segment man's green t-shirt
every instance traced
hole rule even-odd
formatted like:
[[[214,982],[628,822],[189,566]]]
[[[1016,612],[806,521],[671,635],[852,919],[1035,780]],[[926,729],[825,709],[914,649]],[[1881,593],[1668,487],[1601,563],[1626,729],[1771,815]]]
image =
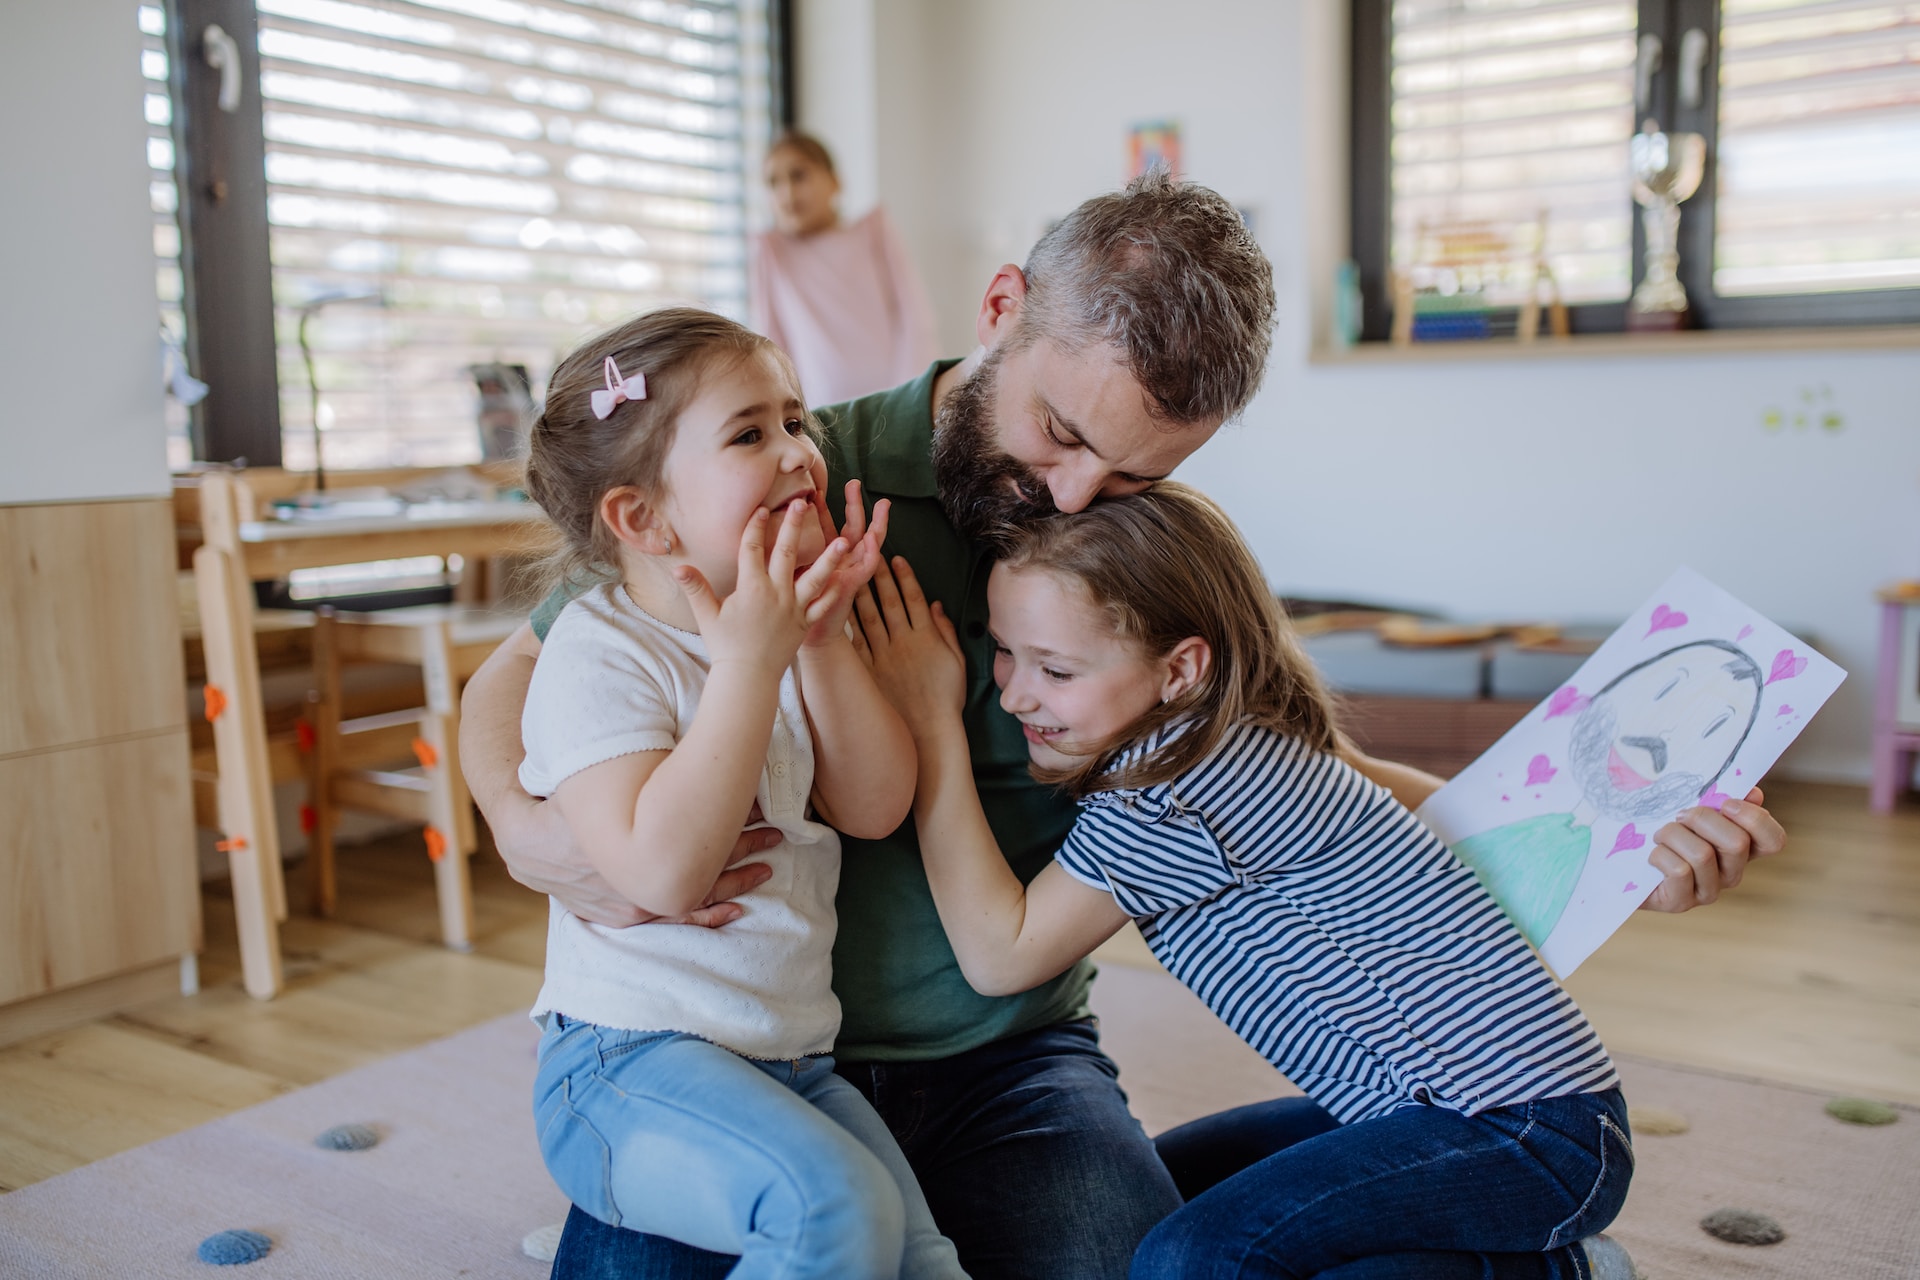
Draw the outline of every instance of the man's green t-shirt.
[[[1017,720],[1002,710],[992,678],[992,644],[986,629],[990,550],[966,540],[952,527],[938,501],[931,458],[933,382],[957,361],[948,360],[898,388],[816,411],[826,430],[823,448],[829,472],[828,502],[837,521],[844,521],[844,484],[860,478],[867,504],[886,497],[892,508],[885,552],[906,557],[930,600],[942,601],[968,657],[968,696],[963,714],[983,808],[1007,860],[1023,882],[1031,881],[1051,860],[1075,820],[1076,806],[1064,795],[1030,778],[1026,743]],[[1083,1015],[1093,967],[1083,960],[1059,978],[1018,996],[988,997],[974,991],[963,976],[936,913],[911,817],[893,835],[881,840],[844,838],[833,977],[844,1015],[835,1055],[847,1061],[910,1061],[948,1057],[1003,1037]],[[543,638],[566,601],[557,591],[533,615],[534,630]]]

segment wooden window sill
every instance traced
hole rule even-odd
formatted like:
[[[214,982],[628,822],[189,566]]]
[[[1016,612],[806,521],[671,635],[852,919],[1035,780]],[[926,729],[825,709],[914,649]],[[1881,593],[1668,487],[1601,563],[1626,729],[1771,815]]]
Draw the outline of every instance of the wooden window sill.
[[[1722,354],[1920,349],[1920,325],[1862,327],[1696,330],[1668,333],[1581,334],[1565,339],[1542,337],[1528,344],[1509,339],[1438,341],[1399,346],[1386,342],[1367,342],[1345,349],[1317,345],[1309,355],[1309,364],[1321,366],[1450,362],[1481,360],[1536,360],[1716,355]]]

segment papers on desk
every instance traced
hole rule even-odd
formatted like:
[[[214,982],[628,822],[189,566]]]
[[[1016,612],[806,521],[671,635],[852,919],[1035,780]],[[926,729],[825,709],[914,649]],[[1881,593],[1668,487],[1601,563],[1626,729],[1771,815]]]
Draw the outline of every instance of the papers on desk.
[[[289,502],[277,502],[271,507],[275,521],[300,522],[319,522],[346,519],[358,519],[401,516],[407,513],[408,504],[400,498],[390,496],[355,498],[325,498],[311,505]]]
[[[434,501],[406,503],[398,499],[353,499],[311,508],[275,507],[276,520],[241,523],[238,536],[242,542],[269,542],[327,534],[394,532],[410,528],[436,525],[455,526],[534,522],[543,518],[539,507],[527,501]]]

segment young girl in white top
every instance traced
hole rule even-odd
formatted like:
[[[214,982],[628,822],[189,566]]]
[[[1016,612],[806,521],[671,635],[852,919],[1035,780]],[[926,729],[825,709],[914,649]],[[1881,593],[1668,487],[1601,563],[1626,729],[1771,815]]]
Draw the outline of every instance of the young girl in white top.
[[[762,856],[773,876],[741,899],[743,917],[721,930],[661,923],[619,931],[585,922],[552,903],[545,980],[533,1014],[544,1026],[534,1100],[540,1141],[550,1172],[576,1205],[604,1221],[742,1257],[734,1277],[957,1277],[962,1273],[886,1126],[828,1057],[841,1017],[829,984],[840,831],[878,838],[906,817],[914,775],[912,742],[845,635],[851,599],[878,567],[886,505],[867,529],[857,489],[849,484],[847,528],[836,538],[822,494],[827,472],[789,364],[768,341],[717,315],[682,308],[649,313],[586,342],[556,368],[530,446],[527,487],[565,537],[570,580],[591,584],[559,614],[540,652],[523,713],[523,786],[558,806],[572,835],[601,876],[645,911],[683,915],[707,897],[743,824],[775,827],[785,839]]]
[[[933,896],[964,973],[985,994],[1020,991],[1060,973],[1133,917],[1160,961],[1311,1098],[1267,1157],[1196,1196],[1147,1236],[1134,1257],[1135,1279],[1261,1276],[1350,1280],[1631,1276],[1618,1244],[1598,1235],[1622,1205],[1633,1162],[1616,1072],[1590,1026],[1466,867],[1403,806],[1341,761],[1330,706],[1251,553],[1220,509],[1193,489],[1166,483],[1042,522],[1016,536],[987,586],[1002,705],[1024,723],[1034,773],[1080,797],[1082,813],[1052,865],[1023,887],[999,854],[975,793],[960,717],[965,668],[950,622],[927,606],[903,559],[876,580],[881,605],[860,599],[864,635],[881,681],[913,729],[920,772],[914,810]]]

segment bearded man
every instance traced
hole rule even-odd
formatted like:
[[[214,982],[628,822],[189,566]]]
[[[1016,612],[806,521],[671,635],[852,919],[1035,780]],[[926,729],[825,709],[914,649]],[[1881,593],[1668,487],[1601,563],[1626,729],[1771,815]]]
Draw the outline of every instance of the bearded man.
[[[1002,265],[988,285],[976,319],[977,350],[890,391],[820,410],[835,520],[848,478],[893,504],[887,550],[903,556],[958,629],[970,663],[965,717],[980,795],[997,841],[1024,882],[1048,863],[1075,818],[1074,803],[1028,776],[1026,740],[994,690],[985,593],[997,529],[1143,489],[1169,474],[1251,401],[1265,372],[1275,303],[1271,266],[1231,205],[1213,191],[1155,173],[1083,204],[1037,243],[1024,267]],[[906,1152],[940,1226],[975,1279],[1100,1280],[1125,1276],[1136,1243],[1186,1196],[1266,1155],[1238,1121],[1222,1121],[1234,1140],[1218,1144],[1190,1125],[1175,1178],[1129,1111],[1088,1010],[1089,963],[1022,995],[983,997],[967,985],[939,924],[910,821],[884,841],[845,838],[833,970],[843,1015],[835,1068],[870,1099]],[[565,601],[556,596],[472,678],[465,695],[460,749],[469,782],[514,876],[586,920],[620,928],[645,919],[594,876],[558,818],[518,787],[519,717],[540,639]],[[1663,828],[1656,856],[1669,879],[1651,903],[1682,910],[1737,882],[1750,855],[1778,850],[1785,837],[1760,804],[1739,802]],[[606,1225],[575,1209],[554,1268],[555,1277],[722,1277],[734,1260]],[[743,863],[721,877],[707,906],[684,923],[724,928],[766,873]],[[1348,752],[1350,762],[1415,806],[1439,783],[1431,776]],[[775,833],[743,833],[736,860],[762,849]]]

